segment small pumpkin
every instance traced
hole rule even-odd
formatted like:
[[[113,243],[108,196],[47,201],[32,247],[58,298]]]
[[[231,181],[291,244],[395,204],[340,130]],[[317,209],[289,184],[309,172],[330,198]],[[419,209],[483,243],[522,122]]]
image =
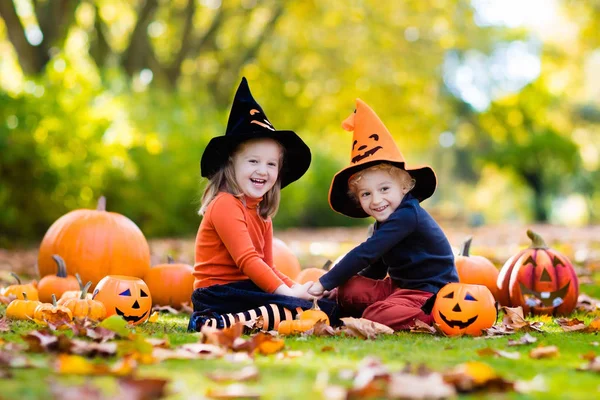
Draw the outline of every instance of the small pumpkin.
[[[28,299],[33,300],[39,300],[36,280],[31,283],[26,284],[22,284],[20,278],[14,272],[10,272],[11,276],[13,276],[18,284],[9,286],[4,289],[2,294],[5,296],[14,295],[17,299],[24,300],[23,293],[25,293]]]
[[[42,302],[35,300],[28,300],[27,295],[24,291],[22,295],[24,299],[23,300],[17,299],[13,300],[6,308],[6,317],[10,319],[15,319],[30,320],[34,318],[34,314],[35,310]]]
[[[288,335],[299,334],[307,331],[311,329],[315,326],[316,322],[315,320],[284,320],[279,323],[278,328],[278,333],[282,335]]]
[[[58,327],[66,328],[68,323],[72,321],[73,317],[71,310],[68,308],[57,304],[56,296],[52,293],[52,303],[43,303],[37,306],[34,312],[34,319],[41,324],[51,324]]]
[[[94,291],[93,299],[102,302],[106,308],[106,317],[116,314],[120,316],[132,325],[137,325],[146,321],[149,317],[152,306],[152,299],[149,288],[143,280],[135,277],[116,275],[109,275],[100,280]]]
[[[58,301],[58,304],[61,304],[61,301],[72,298],[76,299],[80,299],[84,286],[80,276],[77,272],[75,276],[79,286],[79,290],[73,290],[65,291],[62,295]],[[92,299],[92,294],[90,293],[86,293],[86,298],[91,299]]]
[[[439,290],[433,307],[432,314],[434,320],[445,334],[449,336],[464,335],[480,336],[483,329],[487,329],[494,325],[497,318],[497,310],[495,304],[494,297],[486,286],[460,283],[449,283]]]
[[[152,294],[153,305],[157,305],[164,306],[168,305],[176,309],[180,309],[183,303],[190,303],[192,294],[194,282],[195,278],[193,274],[194,269],[191,265],[180,263],[174,263],[174,260],[169,256],[166,264],[161,264],[153,266],[144,277],[144,281]]]
[[[87,293],[92,283],[91,281],[86,284],[81,292],[80,297],[76,299],[74,298],[68,298],[58,303],[70,309],[74,318],[86,318],[95,321],[100,321],[106,317],[106,309],[103,303],[92,299],[87,299]]]
[[[460,283],[485,285],[491,292],[495,299],[497,296],[497,286],[496,284],[499,272],[495,266],[491,261],[484,257],[476,255],[474,256],[469,254],[470,248],[472,241],[472,237],[470,237],[464,242],[459,254],[455,259],[455,263]]]
[[[57,267],[57,271],[56,275],[47,275],[41,278],[38,284],[38,293],[40,301],[47,303],[51,302],[52,294],[55,294],[59,299],[65,291],[76,290],[80,287],[76,277],[71,275],[67,275],[67,269],[64,260],[60,256],[55,254],[52,257]]]
[[[499,302],[504,306],[516,307],[522,306],[524,314],[566,315],[572,312],[576,306],[579,293],[579,284],[577,275],[569,259],[557,251],[548,247],[540,235],[528,229],[527,235],[532,242],[529,248],[522,250],[508,260],[506,262],[500,271],[497,282]]]
[[[330,325],[330,321],[328,316],[325,312],[321,311],[318,305],[316,297],[313,301],[313,308],[304,311],[300,313],[297,318],[300,320],[310,320],[316,322],[320,321],[324,321],[328,325]]]
[[[301,271],[300,263],[295,255],[283,241],[277,238],[273,238],[272,245],[274,267],[281,272],[293,280],[295,280],[297,276]]]

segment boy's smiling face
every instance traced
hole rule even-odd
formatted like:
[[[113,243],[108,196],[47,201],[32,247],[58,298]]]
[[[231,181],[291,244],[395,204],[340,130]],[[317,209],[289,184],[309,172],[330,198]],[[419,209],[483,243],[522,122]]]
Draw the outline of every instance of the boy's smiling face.
[[[387,170],[365,170],[361,178],[357,183],[355,193],[363,210],[379,222],[384,222],[396,209],[400,204],[404,196],[409,190],[406,186],[402,184],[401,179],[390,174]]]
[[[265,195],[274,185],[278,176],[281,157],[280,145],[272,139],[257,139],[243,144],[241,148],[233,157],[233,164],[236,181],[243,193],[249,197],[255,198],[259,198]]]

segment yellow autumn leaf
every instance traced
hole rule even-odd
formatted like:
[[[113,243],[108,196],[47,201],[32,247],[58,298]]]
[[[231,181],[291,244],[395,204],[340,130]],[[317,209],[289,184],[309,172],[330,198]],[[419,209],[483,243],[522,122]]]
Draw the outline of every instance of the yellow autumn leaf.
[[[57,359],[55,365],[55,371],[61,374],[93,375],[106,374],[107,370],[106,366],[94,364],[82,356],[74,355],[60,354]]]
[[[473,382],[477,385],[481,385],[488,381],[496,378],[497,374],[493,368],[486,364],[481,362],[473,361],[469,361],[461,365],[465,374],[472,378]]]
[[[148,320],[149,323],[156,323],[158,321],[159,313],[160,312],[156,311],[152,313]]]

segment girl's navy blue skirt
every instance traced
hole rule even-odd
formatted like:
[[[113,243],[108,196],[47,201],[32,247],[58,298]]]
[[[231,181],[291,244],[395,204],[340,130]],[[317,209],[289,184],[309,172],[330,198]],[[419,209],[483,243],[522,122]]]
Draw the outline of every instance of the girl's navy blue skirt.
[[[298,298],[267,293],[250,280],[245,280],[223,285],[215,285],[194,290],[192,297],[192,302],[194,311],[189,322],[188,331],[197,331],[207,318],[219,318],[221,314],[241,312],[269,304],[275,304],[293,310],[299,307],[306,310],[313,307],[312,301],[303,300]],[[335,301],[327,299],[322,299],[317,301],[319,308],[329,316],[331,324],[335,326],[340,324],[338,307]]]

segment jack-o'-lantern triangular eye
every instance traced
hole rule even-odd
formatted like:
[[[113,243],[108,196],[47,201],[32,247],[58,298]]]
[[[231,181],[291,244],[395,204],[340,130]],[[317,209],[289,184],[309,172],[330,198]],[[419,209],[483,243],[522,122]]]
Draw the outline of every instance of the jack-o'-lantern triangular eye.
[[[564,264],[558,257],[554,256],[552,263],[552,266],[555,267],[559,265],[564,266],[562,267],[566,266]]]
[[[469,293],[467,293],[465,297],[465,300],[470,301],[478,301]]]
[[[141,289],[140,290],[140,297],[148,297],[148,294],[146,293]]]
[[[121,296],[131,296],[131,294],[130,289],[128,289],[119,294]]]
[[[532,256],[529,256],[523,263],[523,265],[530,264],[534,267],[536,266],[536,263]]]
[[[446,295],[442,297],[446,298],[454,298],[454,292],[451,292]]]

